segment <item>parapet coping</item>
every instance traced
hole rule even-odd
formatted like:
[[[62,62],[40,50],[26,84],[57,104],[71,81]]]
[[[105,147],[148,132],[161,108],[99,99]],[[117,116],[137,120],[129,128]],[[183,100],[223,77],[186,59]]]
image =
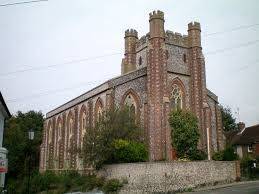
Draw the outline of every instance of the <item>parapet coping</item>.
[[[118,76],[108,80],[101,84],[71,100],[56,108],[46,113],[46,119],[47,119],[64,111],[93,97],[110,89],[117,86],[128,82],[138,78],[146,75],[147,71],[146,72],[147,68],[145,67],[142,68],[128,73],[127,74]]]
[[[207,96],[208,96],[218,103],[218,96],[211,91],[207,88],[206,87],[207,91]]]

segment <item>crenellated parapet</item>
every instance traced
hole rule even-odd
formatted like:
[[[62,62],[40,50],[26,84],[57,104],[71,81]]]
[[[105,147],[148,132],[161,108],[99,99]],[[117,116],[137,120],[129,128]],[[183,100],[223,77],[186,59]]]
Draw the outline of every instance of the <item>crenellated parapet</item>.
[[[165,37],[164,24],[164,14],[163,12],[158,10],[159,11],[154,11],[149,14],[149,20],[150,28],[149,26],[150,39],[157,38],[163,38]]]
[[[188,31],[189,43],[189,47],[201,47],[201,28],[200,23],[196,22],[192,22],[188,24]]]
[[[128,37],[134,37],[138,38],[138,32],[134,29],[127,29],[125,32],[125,38]]]
[[[136,70],[136,44],[138,40],[138,34],[136,30],[134,29],[127,29],[125,32],[125,38],[124,36],[125,43],[125,47],[124,58],[122,62],[122,74],[125,74],[130,72]]]
[[[188,25],[188,30],[200,30],[201,32],[201,27],[199,22],[190,22]]]
[[[183,35],[179,33],[167,30],[166,33],[166,43],[175,45],[184,47],[188,47],[188,37],[187,35]]]
[[[150,20],[155,19],[159,19],[164,20],[164,13],[162,11],[158,10],[156,11],[152,11],[154,12],[149,13],[149,18]]]
[[[139,50],[140,50],[147,46],[148,38],[149,38],[148,34],[143,36],[137,41],[136,45],[136,49]]]

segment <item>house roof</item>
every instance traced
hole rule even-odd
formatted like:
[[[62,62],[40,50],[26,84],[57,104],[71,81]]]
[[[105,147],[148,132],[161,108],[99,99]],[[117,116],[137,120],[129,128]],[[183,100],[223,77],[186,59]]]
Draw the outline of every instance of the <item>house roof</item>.
[[[11,115],[7,106],[1,93],[0,91],[0,104],[1,102],[0,107],[1,108],[5,111],[6,116],[9,118],[11,117]]]
[[[235,134],[232,139],[232,144],[239,144],[237,145],[244,144],[249,144],[257,142],[259,142],[259,124],[256,125],[245,128],[246,129],[240,132]]]

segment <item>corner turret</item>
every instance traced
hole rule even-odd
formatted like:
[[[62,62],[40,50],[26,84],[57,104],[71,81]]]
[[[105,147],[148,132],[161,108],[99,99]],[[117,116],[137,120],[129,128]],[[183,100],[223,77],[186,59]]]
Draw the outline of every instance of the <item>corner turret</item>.
[[[201,47],[201,30],[200,23],[196,22],[192,22],[188,24],[188,29],[189,45],[191,47]]]
[[[149,14],[150,31],[150,39],[158,37],[161,38],[165,38],[164,21],[165,21],[164,18],[164,14],[163,12],[158,10],[159,11],[154,11]]]
[[[138,40],[138,33],[136,30],[132,29],[129,29],[125,31],[125,37],[124,35],[125,45],[125,51],[124,56],[125,56],[123,60],[122,61],[122,74],[125,74],[132,71],[136,70],[136,44]]]

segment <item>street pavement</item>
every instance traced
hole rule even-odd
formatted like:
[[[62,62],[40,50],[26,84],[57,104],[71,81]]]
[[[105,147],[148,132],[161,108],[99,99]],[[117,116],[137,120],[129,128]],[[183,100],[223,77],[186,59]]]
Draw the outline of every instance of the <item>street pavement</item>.
[[[259,194],[259,181],[250,181],[252,182],[247,182],[238,184],[234,184],[230,186],[231,185],[224,187],[225,186],[221,187],[219,185],[219,188],[212,188],[208,190],[204,191],[188,192],[188,194]]]

